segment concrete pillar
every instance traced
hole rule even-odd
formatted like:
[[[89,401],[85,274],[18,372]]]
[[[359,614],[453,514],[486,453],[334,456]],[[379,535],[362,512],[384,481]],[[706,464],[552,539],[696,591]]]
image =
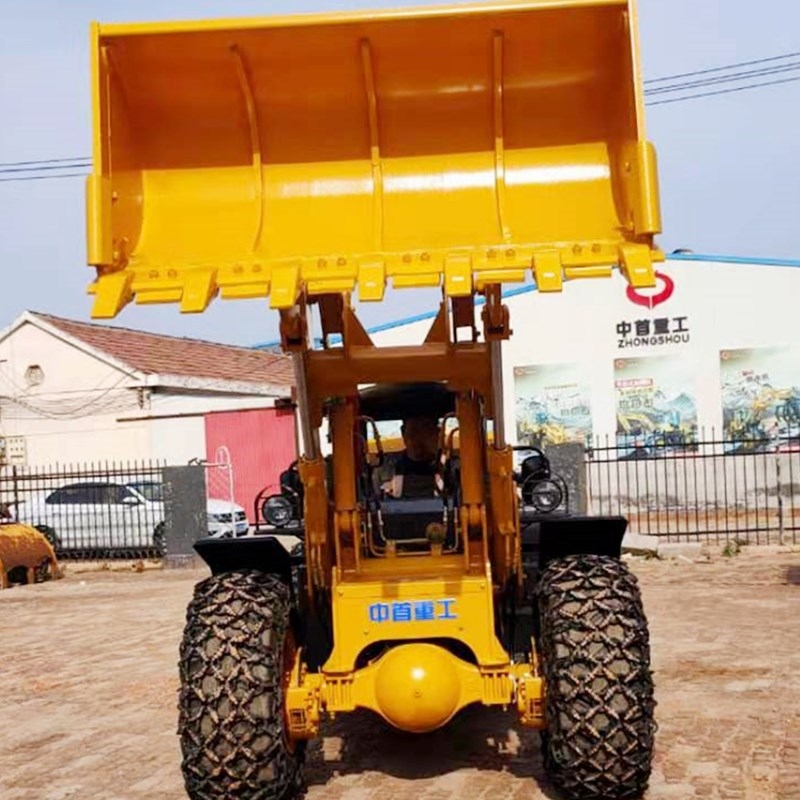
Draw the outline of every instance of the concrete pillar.
[[[163,471],[164,479],[163,489],[165,508],[165,552],[164,564],[165,568],[195,567],[202,563],[193,548],[195,541],[208,536],[206,494],[205,466],[185,466],[165,467]]]
[[[545,453],[550,462],[551,472],[561,477],[566,484],[568,491],[569,513],[573,515],[586,515],[588,508],[587,483],[587,475],[584,445],[577,443],[551,444],[547,445]]]

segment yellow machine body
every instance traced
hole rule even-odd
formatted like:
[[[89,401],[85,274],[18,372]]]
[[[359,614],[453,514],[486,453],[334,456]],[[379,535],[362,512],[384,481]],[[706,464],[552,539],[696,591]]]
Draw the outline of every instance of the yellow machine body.
[[[366,707],[400,730],[417,733],[430,732],[448,723],[461,709],[473,704],[516,706],[524,723],[536,728],[543,726],[543,683],[535,663],[513,664],[494,634],[492,580],[489,570],[482,577],[465,575],[456,558],[443,557],[423,563],[428,559],[419,559],[400,576],[393,561],[376,561],[376,572],[363,581],[349,581],[333,586],[334,651],[320,673],[304,672],[299,662],[286,696],[290,735],[302,739],[317,735],[321,709],[332,715]],[[403,642],[359,669],[356,658],[371,645],[386,641]],[[461,643],[475,656],[475,663],[468,662],[435,643],[444,640]],[[449,577],[426,577],[434,568]]]
[[[331,15],[195,22],[92,26],[94,171],[88,182],[88,262],[98,268],[94,317],[114,317],[127,302],[179,302],[184,312],[202,312],[213,298],[269,298],[272,308],[291,308],[300,293],[356,292],[360,301],[380,301],[388,281],[395,287],[443,285],[448,296],[466,296],[487,284],[519,282],[533,275],[541,291],[559,291],[564,278],[606,275],[618,264],[637,287],[653,285],[652,261],[664,259],[652,243],[661,226],[654,150],[646,140],[633,0],[508,0],[500,3]]]
[[[534,279],[540,292],[560,292],[566,279],[609,276],[618,268],[634,286],[653,286],[660,218],[655,154],[645,135],[634,0],[507,0],[476,5],[244,20],[92,26],[94,169],[87,186],[88,263],[95,267],[93,317],[113,318],[129,303],[178,303],[182,312],[202,312],[214,298],[262,298],[280,312],[282,347],[294,355],[305,451],[298,464],[305,491],[304,523],[308,597],[329,597],[335,642],[321,670],[308,672],[299,653],[287,685],[287,727],[295,739],[313,737],[322,714],[370,707],[399,729],[435,730],[468,704],[514,705],[526,723],[541,728],[543,687],[535,659],[515,664],[496,636],[495,597],[521,574],[519,507],[512,477],[512,453],[503,436],[500,343],[511,334],[501,287]],[[357,459],[353,443],[360,385],[442,381],[456,396],[463,501],[458,511],[456,545],[449,549],[434,541],[414,552],[376,537],[356,491]],[[351,299],[381,301],[387,286],[442,288],[442,308],[422,346],[375,347],[351,310]],[[306,311],[314,305],[320,312],[324,338],[340,334],[342,347],[311,349]],[[332,486],[318,444],[318,430],[327,416],[333,447]],[[476,330],[476,296],[484,296],[482,338]],[[458,342],[453,330],[469,326],[473,338]],[[390,641],[388,652],[369,649]]]

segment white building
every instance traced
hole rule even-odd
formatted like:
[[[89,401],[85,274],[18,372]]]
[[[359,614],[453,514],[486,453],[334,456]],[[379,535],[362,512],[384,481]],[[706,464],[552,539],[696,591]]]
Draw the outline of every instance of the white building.
[[[4,444],[7,463],[31,466],[108,461],[163,460],[171,464],[184,464],[193,458],[206,459],[213,442],[246,446],[250,429],[264,431],[275,411],[276,400],[290,396],[293,382],[291,360],[283,355],[189,339],[151,334],[107,325],[89,324],[26,311],[0,334],[0,444]],[[292,441],[293,425],[280,422],[282,440]],[[270,449],[267,441],[259,451]]]
[[[654,290],[634,292],[617,272],[612,278],[566,281],[562,293],[543,294],[530,284],[505,291],[514,336],[504,345],[504,375],[508,436],[522,444],[543,435],[548,441],[616,442],[624,450],[666,440],[775,436],[794,439],[800,435],[800,326],[796,317],[800,303],[800,262],[682,254],[671,255],[664,264],[657,265],[658,285]],[[389,323],[370,330],[376,345],[422,342],[435,314],[431,313]]]

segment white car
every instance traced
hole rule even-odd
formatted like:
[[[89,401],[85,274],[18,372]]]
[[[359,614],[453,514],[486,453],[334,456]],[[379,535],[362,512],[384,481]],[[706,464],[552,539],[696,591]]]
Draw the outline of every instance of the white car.
[[[239,505],[223,499],[209,498],[206,504],[207,513],[208,535],[212,538],[226,538],[237,537],[247,534],[250,527],[245,510]],[[151,478],[139,478],[126,481],[124,485],[151,502],[163,504],[163,487],[162,483]]]
[[[18,509],[18,521],[46,530],[54,544],[61,549],[130,548],[163,548],[165,514],[162,483],[151,478],[111,480],[84,480],[72,482],[28,498]],[[250,529],[244,508],[234,503],[214,498],[206,500],[208,535],[214,539],[246,535]]]

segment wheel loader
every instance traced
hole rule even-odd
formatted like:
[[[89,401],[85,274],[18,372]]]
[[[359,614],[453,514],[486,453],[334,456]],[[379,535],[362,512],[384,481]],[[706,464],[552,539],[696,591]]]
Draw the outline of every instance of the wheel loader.
[[[210,573],[193,591],[180,648],[179,732],[186,792],[194,800],[287,798],[302,791],[303,755],[328,718],[366,708],[397,729],[422,735],[452,724],[468,706],[501,707],[512,723],[539,730],[547,775],[564,796],[575,800],[639,798],[649,783],[656,725],[647,622],[636,580],[620,557],[626,518],[528,514],[521,506],[505,419],[514,402],[503,395],[503,349],[513,330],[504,288],[534,281],[531,314],[583,279],[624,280],[636,287],[653,287],[660,219],[656,156],[646,135],[634,0],[507,0],[495,3],[263,18],[92,25],[93,169],[87,183],[87,240],[94,319],[113,319],[129,304],[175,303],[183,313],[202,313],[215,298],[261,302],[277,315],[283,350],[294,360],[303,505],[301,542],[291,551],[270,535],[195,544]],[[379,475],[393,456],[380,445],[379,421],[433,416],[440,432],[427,480],[413,480],[414,491],[387,492]],[[422,342],[378,347],[358,319],[356,307],[432,286],[441,292],[439,312]],[[548,346],[544,328],[529,349]]]

